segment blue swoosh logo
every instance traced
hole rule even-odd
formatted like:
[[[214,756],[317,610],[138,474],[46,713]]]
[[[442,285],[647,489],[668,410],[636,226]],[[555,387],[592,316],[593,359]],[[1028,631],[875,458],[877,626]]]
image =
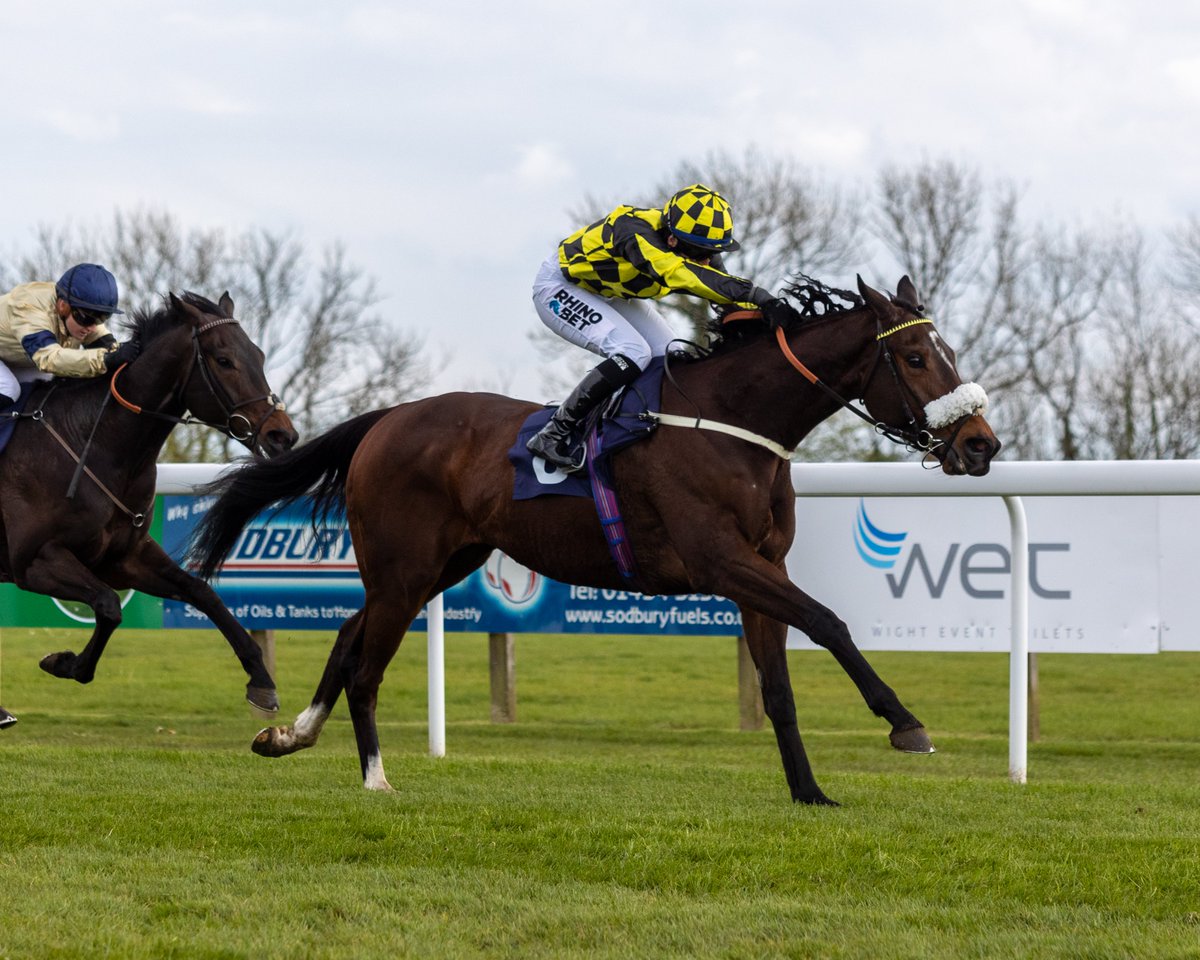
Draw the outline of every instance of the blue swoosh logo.
[[[861,559],[870,566],[879,569],[889,569],[894,566],[908,532],[893,533],[883,530],[872,523],[865,510],[865,501],[860,499],[853,535],[856,549]]]

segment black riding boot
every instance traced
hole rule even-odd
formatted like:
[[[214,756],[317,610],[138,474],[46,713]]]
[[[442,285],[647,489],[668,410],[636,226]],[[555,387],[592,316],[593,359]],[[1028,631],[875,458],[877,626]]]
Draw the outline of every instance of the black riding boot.
[[[17,723],[17,718],[2,707],[0,707],[0,730],[5,729],[14,725]]]
[[[575,436],[577,429],[588,414],[621,387],[633,381],[641,372],[637,365],[623,355],[616,354],[589,371],[541,430],[528,441],[527,448],[535,455],[543,458],[568,472],[578,472],[584,465],[585,453],[580,438]]]

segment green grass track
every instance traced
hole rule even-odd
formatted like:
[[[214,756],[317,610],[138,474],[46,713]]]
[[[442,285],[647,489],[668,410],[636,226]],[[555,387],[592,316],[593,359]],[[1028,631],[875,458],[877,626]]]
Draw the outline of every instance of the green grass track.
[[[0,958],[575,958],[1198,958],[1200,943],[1200,654],[1040,657],[1041,739],[1030,746],[1028,785],[1007,782],[1007,657],[993,654],[875,653],[868,658],[929,729],[940,752],[927,758],[891,751],[885,723],[871,716],[830,656],[817,651],[790,654],[801,727],[819,783],[842,807],[810,809],[790,803],[771,730],[738,731],[735,643],[731,638],[517,637],[517,724],[489,723],[487,636],[451,634],[447,640],[447,758],[427,757],[424,634],[404,644],[380,691],[380,731],[391,795],[364,792],[344,702],[338,705],[317,748],[275,761],[253,756],[247,746],[262,722],[250,717],[237,660],[214,631],[118,632],[90,686],[52,679],[35,665],[46,651],[80,648],[87,635],[5,628],[1,701],[21,722],[0,736]],[[333,636],[282,632],[277,637],[282,719],[289,722],[309,701]]]

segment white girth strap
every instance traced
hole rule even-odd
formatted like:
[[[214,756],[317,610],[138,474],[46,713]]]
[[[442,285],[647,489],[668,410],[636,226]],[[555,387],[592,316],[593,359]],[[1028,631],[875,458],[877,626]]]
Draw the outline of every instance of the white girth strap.
[[[647,410],[646,416],[664,425],[701,429],[730,435],[762,447],[770,451],[785,460],[791,460],[794,452],[780,444],[754,432],[738,427],[720,422],[700,418],[686,417]]]

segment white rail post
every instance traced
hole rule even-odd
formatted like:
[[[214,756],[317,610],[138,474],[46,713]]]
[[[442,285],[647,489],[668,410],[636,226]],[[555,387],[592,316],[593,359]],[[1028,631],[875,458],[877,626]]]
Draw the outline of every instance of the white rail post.
[[[1028,692],[1028,532],[1025,512],[1020,496],[1003,496],[1009,514],[1011,537],[1011,631],[1009,733],[1009,779],[1015,783],[1025,783],[1027,778]]]
[[[432,757],[444,757],[446,750],[445,715],[443,597],[439,593],[427,603],[427,628],[429,751]]]

